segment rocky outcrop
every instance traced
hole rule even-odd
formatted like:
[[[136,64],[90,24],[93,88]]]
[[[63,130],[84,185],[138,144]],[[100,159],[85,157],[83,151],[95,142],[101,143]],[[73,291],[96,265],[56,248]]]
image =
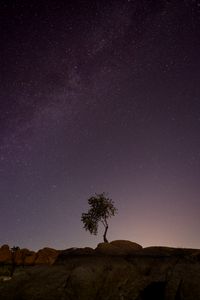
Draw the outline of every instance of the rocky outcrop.
[[[28,253],[27,251],[24,259],[24,265],[27,266],[33,266],[35,264],[36,256],[37,255],[36,252],[32,251],[28,251]]]
[[[117,241],[113,241],[110,243],[100,243],[95,250],[97,253],[105,255],[126,255],[135,254],[135,252],[142,249],[142,246],[136,243],[130,241],[122,240],[115,240]]]
[[[29,266],[46,264],[49,265],[53,264],[57,258],[60,252],[60,251],[51,248],[47,248],[47,247],[42,249],[37,252],[31,251],[30,250],[25,248],[21,249],[17,247],[13,249],[10,249],[8,245],[3,245],[0,249],[0,265],[24,266]]]
[[[35,265],[48,264],[50,265],[54,263],[58,256],[59,253],[60,252],[54,249],[50,248],[45,247],[47,248],[44,248],[38,251],[36,255],[36,258],[34,262]]]
[[[0,263],[3,264],[1,263],[7,264],[11,264],[12,262],[12,253],[8,245],[3,245],[0,249]]]
[[[17,250],[13,252],[13,263],[18,266],[33,265],[35,264],[36,253],[33,251],[27,250],[29,249],[23,248],[25,249],[17,249]]]
[[[150,299],[167,300],[189,300],[200,299],[200,261],[199,257],[200,251],[193,249],[181,249],[165,247],[153,247],[143,248],[139,245],[128,241],[116,241],[106,245],[101,244],[94,250],[90,248],[71,248],[60,252],[57,259],[53,265],[37,265],[30,267],[17,267],[11,280],[7,280],[0,283],[0,299],[5,300],[19,300],[23,299],[32,300],[105,300],[146,300]],[[120,248],[121,252],[110,251],[111,247]],[[99,252],[99,248],[104,249],[106,252]],[[43,253],[49,253],[48,247]]]
[[[95,250],[89,247],[84,247],[86,248],[71,248],[61,251],[56,260],[56,263],[59,264],[65,263],[66,260],[70,257],[75,257],[84,256],[95,255]]]

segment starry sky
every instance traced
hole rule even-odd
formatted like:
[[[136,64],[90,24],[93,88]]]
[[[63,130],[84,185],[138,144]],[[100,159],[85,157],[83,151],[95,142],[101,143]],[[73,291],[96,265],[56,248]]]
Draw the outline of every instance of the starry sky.
[[[85,231],[81,222],[81,214],[88,210],[87,199],[95,193],[106,192],[118,209],[118,214],[109,221],[108,240],[128,239],[146,246],[158,245],[179,247],[200,248],[200,133],[200,0],[97,0],[39,1],[2,0],[0,4],[0,218],[0,243],[35,249],[47,246],[59,249],[90,246],[95,247],[102,239],[103,229],[100,225],[98,236],[94,236]]]

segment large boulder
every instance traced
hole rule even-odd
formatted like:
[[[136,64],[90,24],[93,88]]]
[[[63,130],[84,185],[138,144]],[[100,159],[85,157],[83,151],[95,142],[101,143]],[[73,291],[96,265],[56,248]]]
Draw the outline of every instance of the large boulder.
[[[200,252],[198,249],[182,248],[177,248],[162,246],[151,246],[149,247],[143,248],[142,253],[140,254],[147,256],[157,256],[155,257],[170,256],[178,257],[185,256],[194,256],[192,257],[198,256],[198,255]]]
[[[33,265],[35,264],[36,256],[36,252],[32,251],[28,251],[30,252],[27,252],[24,260],[24,265],[29,266]]]
[[[12,262],[12,253],[8,245],[3,245],[0,249],[0,263],[9,264],[13,263]]]
[[[30,250],[25,248],[23,249],[18,249],[13,253],[14,259],[15,266],[16,265],[33,265],[35,261],[36,257],[36,253],[34,251],[30,251]]]
[[[93,249],[89,247],[84,247],[86,248],[70,248],[62,251],[61,254],[72,256],[76,256],[89,255],[93,254],[94,250]]]
[[[110,244],[115,246],[118,247],[123,248],[124,252],[126,250],[128,252],[130,251],[141,250],[143,247],[137,243],[131,241],[125,240],[116,240],[111,242],[110,243]]]
[[[143,255],[148,256],[157,256],[155,257],[164,256],[170,256],[174,253],[175,249],[176,248],[161,246],[149,246],[151,247],[147,247],[143,248],[142,253]]]
[[[37,252],[36,255],[35,263],[36,265],[39,264],[37,265],[44,264],[50,264],[50,265],[54,263],[56,260],[60,252],[60,251],[50,248],[45,247],[45,248],[42,249]]]
[[[198,251],[194,251],[191,256],[192,259],[196,261],[200,262],[200,250],[196,250]]]
[[[65,262],[65,260],[71,257],[78,256],[87,256],[95,254],[95,250],[89,247],[82,248],[78,248],[72,247],[74,248],[69,248],[65,250],[60,251],[60,252],[56,261],[56,263],[61,263]]]
[[[122,255],[122,253],[121,249],[115,246],[110,244],[111,243],[99,243],[97,247],[96,246],[95,251],[97,254],[106,255]]]
[[[137,253],[135,252],[142,249],[142,246],[136,243],[130,241],[124,240],[117,240],[109,243],[102,243],[98,244],[97,248],[95,249],[96,253],[98,253],[104,255],[129,255]]]

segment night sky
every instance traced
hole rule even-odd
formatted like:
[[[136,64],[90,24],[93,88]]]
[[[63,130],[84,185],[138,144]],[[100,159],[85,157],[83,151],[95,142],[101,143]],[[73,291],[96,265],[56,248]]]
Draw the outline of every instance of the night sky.
[[[179,247],[200,248],[200,30],[200,0],[101,0],[33,1],[1,0],[0,8],[0,244],[38,249],[46,246],[61,249],[72,247],[96,246],[102,239],[102,226],[97,237],[85,231],[81,222],[81,213],[89,210],[87,199],[95,193],[106,192],[118,209],[118,214],[109,221],[108,240],[128,239],[146,246],[158,245]]]

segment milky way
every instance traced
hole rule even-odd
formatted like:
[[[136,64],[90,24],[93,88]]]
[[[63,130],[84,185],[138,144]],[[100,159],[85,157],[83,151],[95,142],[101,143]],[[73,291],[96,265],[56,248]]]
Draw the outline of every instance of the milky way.
[[[163,245],[187,247],[200,247],[199,229],[200,193],[199,181],[200,171],[200,84],[200,1],[135,0],[105,1],[67,1],[63,4],[52,1],[1,1],[0,8],[1,19],[0,30],[1,41],[0,52],[0,196],[0,243],[36,249],[48,246],[60,249],[75,246],[94,246],[102,240],[101,228],[98,236],[92,236],[84,230],[80,220],[81,213],[87,209],[87,199],[94,193],[107,192],[118,208],[118,214],[110,221],[108,239],[128,239],[146,245]]]

